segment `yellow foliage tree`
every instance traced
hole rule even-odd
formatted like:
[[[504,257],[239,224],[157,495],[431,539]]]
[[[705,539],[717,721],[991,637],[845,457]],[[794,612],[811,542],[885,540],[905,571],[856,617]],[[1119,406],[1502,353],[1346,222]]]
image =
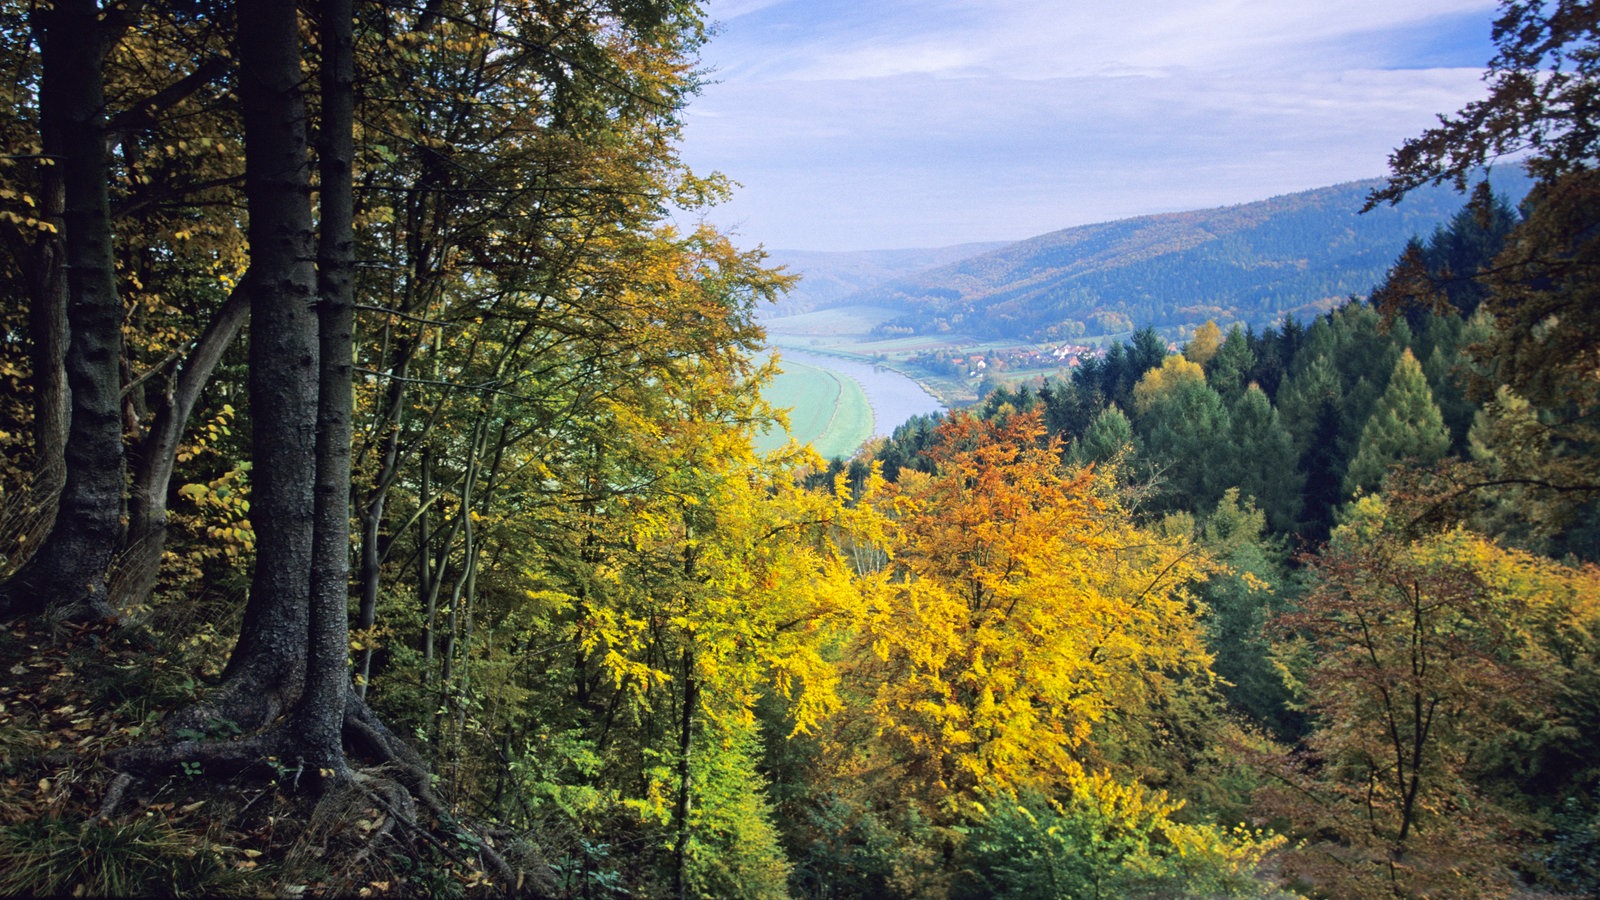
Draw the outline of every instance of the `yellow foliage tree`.
[[[888,564],[868,578],[843,679],[860,704],[860,714],[842,716],[833,735],[843,765],[863,773],[888,763],[899,778],[899,793],[943,820],[979,793],[1061,785],[1094,763],[1122,717],[1137,718],[1169,696],[1181,680],[1208,677],[1209,661],[1184,584],[1202,575],[1207,564],[1185,537],[1160,537],[1135,526],[1118,497],[1110,471],[1064,466],[1058,440],[1048,440],[1038,413],[991,421],[955,414],[939,428],[932,475],[903,471],[897,486],[875,485],[865,502],[884,516]]]
[[[1134,386],[1133,395],[1134,408],[1139,413],[1145,413],[1152,407],[1158,398],[1175,391],[1178,385],[1188,382],[1204,383],[1205,377],[1201,364],[1179,355],[1168,355],[1160,367],[1148,370]]]
[[[1196,329],[1194,334],[1184,349],[1183,355],[1189,361],[1202,366],[1206,365],[1216,354],[1222,346],[1223,336],[1220,328],[1215,321],[1209,319]]]

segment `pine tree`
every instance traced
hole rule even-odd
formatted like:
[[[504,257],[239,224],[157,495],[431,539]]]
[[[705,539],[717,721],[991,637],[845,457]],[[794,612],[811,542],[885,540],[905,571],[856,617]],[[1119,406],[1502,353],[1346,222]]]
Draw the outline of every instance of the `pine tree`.
[[[1080,439],[1073,444],[1070,453],[1071,460],[1076,464],[1105,463],[1115,458],[1125,450],[1136,448],[1136,438],[1130,421],[1120,408],[1113,404],[1108,406],[1093,420]]]
[[[1231,403],[1237,401],[1249,383],[1247,379],[1248,373],[1256,364],[1256,359],[1245,331],[1237,324],[1232,327],[1216,353],[1205,364],[1208,382],[1223,398]]]
[[[1346,475],[1345,486],[1347,492],[1376,489],[1391,465],[1407,461],[1426,465],[1434,463],[1444,456],[1450,446],[1449,434],[1420,365],[1408,348],[1396,364],[1389,385],[1363,429],[1359,445]]]
[[[1233,443],[1239,462],[1237,485],[1241,494],[1254,499],[1274,531],[1287,531],[1293,528],[1301,508],[1300,492],[1304,483],[1304,475],[1296,468],[1297,456],[1292,438],[1265,394],[1258,386],[1252,383],[1230,410]]]

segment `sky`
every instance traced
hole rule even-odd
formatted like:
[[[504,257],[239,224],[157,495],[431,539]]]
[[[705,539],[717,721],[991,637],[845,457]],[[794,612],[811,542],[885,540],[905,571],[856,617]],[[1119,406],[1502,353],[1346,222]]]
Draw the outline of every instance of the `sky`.
[[[707,212],[705,219],[735,233],[739,244],[773,249],[850,250],[938,247],[970,242],[1016,240],[1068,227],[1154,213],[1224,206],[1384,174],[1388,156],[1400,143],[1484,93],[1482,71],[1490,56],[1495,0],[709,0],[717,31],[701,52],[709,83],[687,109],[681,155],[698,172],[719,171],[739,184],[734,199]]]

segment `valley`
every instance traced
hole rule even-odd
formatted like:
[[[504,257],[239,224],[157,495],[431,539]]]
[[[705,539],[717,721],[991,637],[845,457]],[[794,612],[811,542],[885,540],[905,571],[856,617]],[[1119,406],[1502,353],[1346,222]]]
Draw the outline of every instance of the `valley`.
[[[801,276],[799,284],[764,314],[769,345],[797,364],[768,397],[775,405],[796,408],[792,432],[830,458],[848,454],[871,434],[887,434],[920,409],[876,399],[872,373],[887,370],[914,382],[946,409],[971,405],[991,390],[1068,376],[1078,360],[1130,338],[1135,327],[1150,326],[1175,347],[1207,321],[1261,329],[1291,316],[1306,321],[1372,289],[1411,239],[1425,239],[1460,212],[1461,198],[1446,187],[1419,191],[1402,207],[1361,208],[1377,181],[1359,181],[1223,208],[1148,216],[1066,229],[1015,243],[968,244],[944,248],[847,252],[772,250],[772,261]],[[1526,174],[1513,168],[1493,173],[1494,188],[1515,204],[1529,189]],[[838,386],[855,379],[877,416],[846,408],[815,410],[830,395],[848,407],[858,393]],[[778,435],[767,435],[764,445],[782,444]]]

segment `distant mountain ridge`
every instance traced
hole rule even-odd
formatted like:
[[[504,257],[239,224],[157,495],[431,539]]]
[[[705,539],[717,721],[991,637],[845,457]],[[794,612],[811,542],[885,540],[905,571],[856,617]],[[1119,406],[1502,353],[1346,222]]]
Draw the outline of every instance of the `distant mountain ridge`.
[[[1445,187],[1418,190],[1398,205],[1360,213],[1368,193],[1382,181],[1376,179],[1342,184],[1229,207],[1140,217],[1066,229],[962,256],[963,247],[934,250],[956,258],[920,271],[893,275],[854,292],[840,292],[837,270],[822,266],[835,291],[812,294],[812,309],[833,306],[885,306],[901,314],[882,327],[886,335],[957,331],[981,337],[1043,340],[1114,334],[1149,325],[1168,333],[1213,320],[1264,326],[1291,312],[1305,318],[1376,287],[1411,237],[1425,238],[1463,208],[1466,198]],[[1525,195],[1532,182],[1518,169],[1495,172],[1494,187],[1516,203]],[[805,259],[795,258],[797,270],[808,272]],[[827,254],[811,254],[813,266]]]
[[[856,251],[769,250],[769,262],[783,266],[792,272],[803,273],[803,280],[776,306],[775,315],[788,315],[835,306],[850,296],[883,283],[925,271],[1008,246],[1010,242],[974,243],[927,249],[899,249]]]

